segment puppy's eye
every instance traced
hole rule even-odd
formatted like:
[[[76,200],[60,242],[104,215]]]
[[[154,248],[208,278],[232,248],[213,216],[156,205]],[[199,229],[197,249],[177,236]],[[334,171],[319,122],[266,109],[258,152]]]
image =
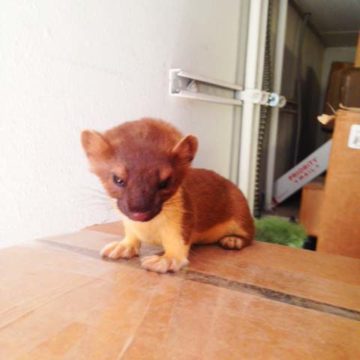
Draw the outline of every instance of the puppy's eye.
[[[119,177],[117,175],[113,174],[113,182],[116,186],[120,187],[124,187],[125,185],[125,181]]]
[[[171,182],[171,177],[170,177],[166,178],[166,179],[159,182],[158,187],[161,190],[168,188]]]

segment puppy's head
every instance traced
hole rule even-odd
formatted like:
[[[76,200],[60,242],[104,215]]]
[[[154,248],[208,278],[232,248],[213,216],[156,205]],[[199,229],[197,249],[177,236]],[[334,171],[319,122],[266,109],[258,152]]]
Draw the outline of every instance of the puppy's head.
[[[197,138],[191,135],[184,137],[172,126],[162,121],[149,119],[143,119],[136,121],[125,123],[102,134],[98,132],[86,130],[81,133],[82,144],[90,163],[91,169],[100,179],[109,195],[116,199],[119,210],[129,218],[135,221],[149,221],[162,211],[163,204],[175,194],[183,180],[197,150]]]

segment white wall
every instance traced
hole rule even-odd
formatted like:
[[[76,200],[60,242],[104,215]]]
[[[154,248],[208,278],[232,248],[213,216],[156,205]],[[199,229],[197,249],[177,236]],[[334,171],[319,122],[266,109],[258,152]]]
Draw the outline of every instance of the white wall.
[[[80,130],[87,128],[104,130],[123,121],[148,115],[168,119],[185,131],[198,135],[200,139],[200,151],[196,165],[214,169],[225,175],[229,173],[230,151],[229,143],[233,108],[226,106],[193,102],[168,97],[168,68],[177,67],[227,81],[234,81],[237,63],[237,41],[240,12],[240,0],[97,0],[63,1],[36,0],[30,1],[2,0],[0,16],[0,156],[0,243],[11,242],[76,230],[90,224],[108,221],[115,215],[92,190],[99,188],[97,180],[88,173],[86,161],[79,144]]]

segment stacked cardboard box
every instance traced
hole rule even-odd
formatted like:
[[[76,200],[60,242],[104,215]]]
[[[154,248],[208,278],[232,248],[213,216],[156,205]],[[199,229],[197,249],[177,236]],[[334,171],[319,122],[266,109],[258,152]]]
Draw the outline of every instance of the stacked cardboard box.
[[[311,183],[303,189],[300,213],[300,221],[305,227],[309,235],[318,237],[317,250],[360,258],[360,35],[354,67],[341,70],[341,81],[339,86],[330,92],[340,95],[333,108],[342,108],[336,113],[334,130],[327,174],[324,187],[318,184]],[[328,93],[327,100],[330,96],[328,87]]]
[[[300,207],[299,218],[301,223],[305,228],[309,236],[317,237],[319,234],[320,217],[324,194],[324,181],[314,181],[306,185],[305,185],[302,191],[301,205]]]
[[[341,110],[337,112],[335,122],[335,129],[333,137],[333,142],[325,184],[324,194],[321,209],[318,236],[317,250],[360,258],[360,109],[355,109]]]

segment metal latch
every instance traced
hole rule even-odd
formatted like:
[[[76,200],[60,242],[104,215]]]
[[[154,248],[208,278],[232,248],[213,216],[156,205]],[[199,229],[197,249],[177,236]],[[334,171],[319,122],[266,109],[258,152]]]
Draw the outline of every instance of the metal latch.
[[[281,108],[285,106],[286,102],[286,98],[276,93],[272,93],[264,91],[257,89],[249,89],[241,91],[240,95],[240,99],[244,101],[248,101],[253,103],[258,104],[274,107],[279,107]]]

